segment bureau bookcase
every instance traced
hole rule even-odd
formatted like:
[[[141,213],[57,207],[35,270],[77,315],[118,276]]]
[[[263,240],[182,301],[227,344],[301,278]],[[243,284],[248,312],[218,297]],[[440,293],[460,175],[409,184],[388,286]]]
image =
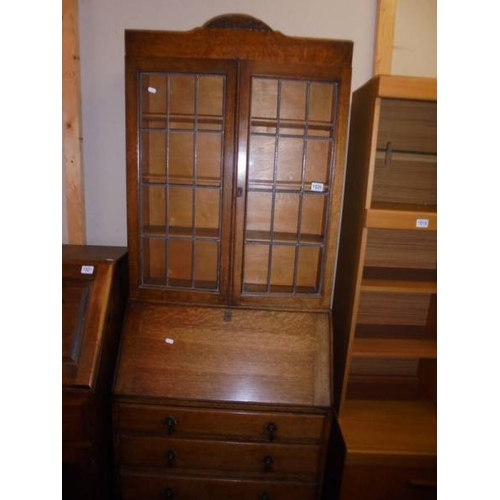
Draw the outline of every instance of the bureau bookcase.
[[[221,16],[190,32],[129,31],[125,32],[128,241],[130,257],[130,292],[114,389],[114,424],[117,488],[119,498],[232,499],[316,499],[320,494],[332,415],[332,331],[331,308],[343,185],[352,52],[352,42],[286,37],[248,15]]]
[[[128,291],[127,264],[127,249],[123,247],[111,247],[79,245],[62,245],[62,498],[74,500],[86,499],[108,500],[113,492],[112,480],[113,476],[112,456],[113,442],[111,431],[111,392],[121,329]]]
[[[335,402],[345,452],[341,500],[354,500],[368,498],[390,500],[436,498],[436,456],[437,272],[437,197],[436,193],[437,159],[436,123],[437,115],[436,79],[378,75],[353,93],[346,183],[338,265],[333,306],[335,334]]]

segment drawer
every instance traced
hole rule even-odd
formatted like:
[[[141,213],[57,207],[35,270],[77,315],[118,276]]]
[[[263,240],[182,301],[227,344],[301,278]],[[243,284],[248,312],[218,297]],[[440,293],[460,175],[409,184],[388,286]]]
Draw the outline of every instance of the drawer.
[[[294,475],[313,480],[317,477],[320,458],[320,447],[315,445],[306,445],[209,441],[186,439],[122,436],[120,440],[120,458],[123,465],[159,467],[165,470],[180,471],[188,469],[196,469],[212,470],[230,474],[238,473],[257,474],[262,474],[266,476],[283,477]]]
[[[271,442],[319,443],[322,439],[326,419],[323,415],[252,412],[226,410],[196,409],[175,407],[120,404],[118,408],[118,430],[125,433],[138,433],[159,436],[171,435],[177,437],[184,437],[239,440],[246,441]]]
[[[121,500],[210,500],[222,499],[227,500],[312,500],[317,498],[317,489],[314,483],[291,482],[283,483],[271,481],[254,481],[188,477],[179,477],[169,478],[152,475],[138,475],[128,474],[122,476],[120,481],[121,495]]]
[[[417,101],[394,99],[381,99],[379,127],[377,143],[377,149],[386,150],[387,143],[391,143],[392,150],[402,152],[437,153],[437,102]]]
[[[63,393],[62,416],[62,443],[89,441],[91,437],[90,431],[89,398],[88,394],[68,393]]]
[[[372,500],[432,500],[437,498],[437,474],[435,468],[359,465],[361,466],[347,465],[344,470],[341,489],[341,500],[364,500],[368,498]]]

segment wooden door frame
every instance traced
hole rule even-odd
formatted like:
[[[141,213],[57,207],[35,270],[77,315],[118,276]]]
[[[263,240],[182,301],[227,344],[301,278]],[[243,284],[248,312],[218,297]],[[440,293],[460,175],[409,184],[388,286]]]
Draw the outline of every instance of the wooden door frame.
[[[396,16],[397,0],[377,0],[377,12],[375,36],[374,54],[373,63],[373,74],[377,75],[381,74],[388,75],[392,74],[392,58]]]
[[[78,12],[78,0],[62,0],[62,129],[63,151],[63,175],[65,191],[65,201],[67,213],[67,232],[69,244],[86,244],[86,234],[83,173],[82,151],[80,67],[79,48]]]

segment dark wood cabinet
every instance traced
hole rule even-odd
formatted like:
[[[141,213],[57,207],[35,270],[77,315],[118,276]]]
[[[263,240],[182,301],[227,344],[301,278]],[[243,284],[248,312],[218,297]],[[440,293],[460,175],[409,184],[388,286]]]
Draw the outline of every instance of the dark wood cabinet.
[[[352,51],[352,42],[286,37],[249,16],[223,16],[189,32],[125,32],[128,227],[130,258],[130,291],[114,388],[114,428],[118,496],[125,499],[166,498],[319,499],[332,417],[332,331],[331,306],[343,184]]]
[[[62,488],[63,498],[72,499],[109,498],[112,493],[112,476],[111,391],[121,329],[128,291],[126,248],[115,247],[62,245],[62,252]]]

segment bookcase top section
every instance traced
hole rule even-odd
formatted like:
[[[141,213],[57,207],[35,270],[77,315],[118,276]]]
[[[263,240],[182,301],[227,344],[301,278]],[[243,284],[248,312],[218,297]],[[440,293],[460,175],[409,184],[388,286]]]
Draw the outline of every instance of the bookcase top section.
[[[353,41],[288,36],[272,30],[260,21],[249,16],[237,16],[241,20],[230,21],[235,16],[222,16],[203,26],[187,31],[125,30],[126,57],[196,57],[206,59],[234,59],[268,61],[295,63],[302,62],[310,64],[344,65],[351,66],[353,47]]]

